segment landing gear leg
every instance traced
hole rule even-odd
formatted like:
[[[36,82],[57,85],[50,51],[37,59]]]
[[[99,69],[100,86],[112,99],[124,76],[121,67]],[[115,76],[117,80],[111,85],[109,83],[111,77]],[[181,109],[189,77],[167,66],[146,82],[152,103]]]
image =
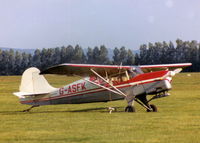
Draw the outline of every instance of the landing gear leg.
[[[131,99],[127,99],[128,105],[125,109],[125,112],[135,112],[136,111],[134,105],[134,99],[129,100]]]
[[[149,104],[149,101],[153,100],[152,99],[148,101],[146,97],[146,95],[144,95],[136,97],[136,101],[141,105],[147,109],[146,111],[149,112],[157,112],[157,107],[153,104]]]
[[[34,105],[29,108],[22,111],[23,112],[29,112],[32,108],[37,107],[39,107],[39,105]]]
[[[135,107],[133,106],[128,106],[125,108],[125,112],[135,112]]]

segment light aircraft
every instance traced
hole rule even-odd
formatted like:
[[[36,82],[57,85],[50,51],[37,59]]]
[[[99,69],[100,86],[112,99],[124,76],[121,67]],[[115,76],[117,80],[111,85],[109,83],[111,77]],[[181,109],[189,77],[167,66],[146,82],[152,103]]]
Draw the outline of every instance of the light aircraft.
[[[105,102],[124,99],[126,100],[128,105],[125,109],[126,112],[135,112],[134,101],[146,108],[147,112],[157,112],[157,107],[153,104],[148,104],[153,100],[158,98],[165,97],[169,95],[168,91],[172,88],[171,84],[172,78],[175,74],[181,72],[182,68],[187,67],[193,65],[190,63],[173,64],[151,65],[128,66],[116,65],[106,65],[84,64],[70,64],[66,63],[55,66],[49,68],[45,70],[40,72],[40,70],[34,67],[28,69],[22,74],[21,84],[19,88],[19,92],[15,92],[14,95],[18,96],[22,104],[27,104],[33,106],[23,111],[28,113],[32,108],[44,105],[67,104],[75,104],[97,102]],[[70,84],[69,84],[60,88],[55,88],[50,85],[49,84],[43,75],[44,74],[54,74],[72,76],[78,76],[83,78]],[[146,95],[154,95],[148,100]]]

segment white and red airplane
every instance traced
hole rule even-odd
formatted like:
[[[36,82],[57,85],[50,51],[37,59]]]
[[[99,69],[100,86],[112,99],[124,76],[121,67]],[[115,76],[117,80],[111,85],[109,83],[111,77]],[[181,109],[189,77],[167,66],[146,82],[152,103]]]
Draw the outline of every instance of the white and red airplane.
[[[158,108],[154,105],[149,103],[151,100],[159,98],[168,96],[169,95],[168,91],[172,88],[171,85],[172,77],[176,74],[180,72],[182,68],[187,67],[193,65],[190,63],[182,63],[180,64],[173,64],[153,65],[131,66],[102,65],[82,64],[61,64],[47,69],[41,72],[39,69],[33,67],[28,69],[23,73],[20,87],[19,92],[15,92],[14,95],[18,96],[22,104],[27,104],[32,106],[24,111],[28,111],[34,107],[37,107],[43,105],[66,104],[77,104],[81,103],[102,102],[112,101],[117,100],[126,99],[128,105],[125,109],[126,112],[135,112],[134,101],[135,101],[144,107],[149,112],[156,112]],[[43,74],[58,74],[70,76],[78,76],[83,77],[83,79],[76,81],[65,86],[60,88],[55,88],[50,85],[44,77]],[[148,100],[147,99],[147,95],[155,95]]]

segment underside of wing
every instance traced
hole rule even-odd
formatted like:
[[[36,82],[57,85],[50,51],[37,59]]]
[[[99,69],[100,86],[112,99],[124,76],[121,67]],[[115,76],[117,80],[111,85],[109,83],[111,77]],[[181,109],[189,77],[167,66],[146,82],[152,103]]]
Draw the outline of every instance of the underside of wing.
[[[49,68],[41,72],[40,74],[57,74],[71,76],[71,75],[86,76],[90,76],[94,75],[91,71],[91,69],[96,71],[96,72],[102,76],[108,76],[116,73],[125,71],[132,68],[132,66],[127,66],[107,65],[103,65],[85,64],[71,64],[65,63],[67,64],[62,64],[55,66]]]
[[[178,68],[182,68],[187,67],[193,65],[190,63],[181,63],[179,64],[167,64],[153,65],[143,65],[139,66],[144,73],[156,71],[165,70],[171,70],[169,71],[174,70]]]

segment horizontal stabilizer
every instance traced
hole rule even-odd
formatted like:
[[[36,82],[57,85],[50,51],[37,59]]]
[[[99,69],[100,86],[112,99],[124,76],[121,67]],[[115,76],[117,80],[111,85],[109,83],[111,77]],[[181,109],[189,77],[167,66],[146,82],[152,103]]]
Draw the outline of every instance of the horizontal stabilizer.
[[[20,98],[25,98],[30,96],[34,96],[35,97],[36,96],[48,94],[49,93],[37,93],[39,94],[25,92],[14,92],[13,94]]]

